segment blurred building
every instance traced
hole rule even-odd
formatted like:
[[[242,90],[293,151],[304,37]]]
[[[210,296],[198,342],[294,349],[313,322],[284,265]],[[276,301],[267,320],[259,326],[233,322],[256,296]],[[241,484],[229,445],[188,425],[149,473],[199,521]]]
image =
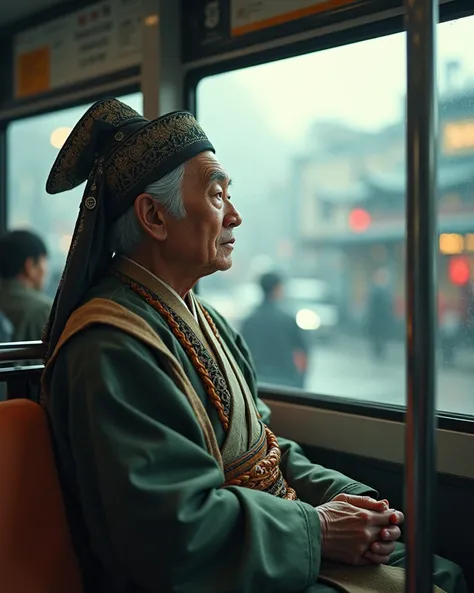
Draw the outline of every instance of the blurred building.
[[[363,132],[335,123],[327,122],[315,124],[312,131],[315,140],[313,149],[294,162],[294,182],[299,202],[292,224],[296,247],[295,264],[300,275],[316,276],[330,282],[338,296],[342,321],[347,327],[360,328],[365,317],[372,276],[376,269],[383,267],[389,270],[395,317],[402,332],[405,304],[405,233],[406,215],[405,192],[405,121],[373,133]],[[440,137],[438,175],[439,205],[438,284],[443,308],[454,309],[461,307],[461,289],[474,275],[474,119],[472,115],[473,87],[471,91],[452,92],[440,100]]]

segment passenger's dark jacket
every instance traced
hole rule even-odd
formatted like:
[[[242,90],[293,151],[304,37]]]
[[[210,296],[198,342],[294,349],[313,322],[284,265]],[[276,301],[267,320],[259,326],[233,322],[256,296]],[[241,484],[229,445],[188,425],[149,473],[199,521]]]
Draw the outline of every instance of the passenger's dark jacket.
[[[0,342],[8,342],[12,341],[14,331],[13,326],[5,314],[0,310]]]
[[[13,325],[14,330],[12,339],[15,341],[29,341],[41,339],[42,331],[48,318],[51,309],[52,303],[51,299],[39,291],[25,286],[16,280],[4,280],[0,282],[0,309]]]
[[[390,293],[387,288],[376,286],[372,288],[369,298],[367,317],[367,329],[369,336],[376,336],[390,338],[393,328],[393,314],[392,309],[393,305]]]
[[[297,369],[294,357],[296,351],[307,353],[307,345],[302,331],[298,326],[294,317],[282,309],[276,301],[266,300],[243,322],[241,332],[250,349],[257,371],[258,377],[260,382],[302,388],[304,381],[304,374]]]

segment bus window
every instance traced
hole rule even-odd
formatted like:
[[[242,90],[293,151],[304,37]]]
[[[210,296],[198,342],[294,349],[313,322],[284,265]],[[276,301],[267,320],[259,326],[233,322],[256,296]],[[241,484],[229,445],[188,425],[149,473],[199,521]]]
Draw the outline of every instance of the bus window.
[[[348,397],[388,404],[405,404],[405,94],[406,88],[405,35],[397,34],[203,78],[197,88],[198,118],[217,149],[217,155],[233,179],[232,199],[244,218],[237,231],[232,270],[202,280],[200,287],[202,296],[242,331],[253,354],[261,382],[296,387],[312,393]],[[439,159],[439,409],[464,414],[474,414],[474,366],[474,239],[472,222],[474,214],[474,71],[468,50],[474,31],[474,16],[439,25],[440,154]]]
[[[58,285],[72,236],[84,187],[81,186],[65,194],[53,195],[47,194],[45,188],[47,177],[58,152],[71,130],[90,105],[83,105],[12,122],[7,129],[7,225],[9,230],[20,229],[28,229],[38,232],[47,244],[50,260],[47,292],[53,297]],[[143,101],[141,92],[120,98],[141,113]]]

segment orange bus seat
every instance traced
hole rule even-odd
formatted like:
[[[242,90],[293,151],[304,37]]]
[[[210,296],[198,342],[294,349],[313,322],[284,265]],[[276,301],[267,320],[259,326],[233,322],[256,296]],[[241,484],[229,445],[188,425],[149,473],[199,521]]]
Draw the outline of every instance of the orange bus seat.
[[[46,414],[37,403],[24,399],[0,402],[0,593],[83,593],[80,572],[70,536],[61,490],[55,466],[52,446]]]

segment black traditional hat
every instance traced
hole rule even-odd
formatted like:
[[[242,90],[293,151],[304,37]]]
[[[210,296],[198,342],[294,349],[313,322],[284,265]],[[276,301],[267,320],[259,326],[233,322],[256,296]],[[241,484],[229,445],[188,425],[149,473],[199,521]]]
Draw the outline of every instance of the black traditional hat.
[[[46,361],[51,356],[69,316],[78,305],[96,276],[107,267],[112,255],[107,246],[107,237],[112,224],[131,207],[136,197],[149,184],[162,178],[178,166],[204,151],[214,151],[213,147],[194,117],[186,111],[176,111],[151,121],[141,116],[134,110],[117,99],[107,99],[96,103],[89,109],[75,126],[59,153],[49,175],[46,186],[47,193],[54,194],[73,189],[87,180],[86,186],[65,267],[43,337],[47,347]]]

